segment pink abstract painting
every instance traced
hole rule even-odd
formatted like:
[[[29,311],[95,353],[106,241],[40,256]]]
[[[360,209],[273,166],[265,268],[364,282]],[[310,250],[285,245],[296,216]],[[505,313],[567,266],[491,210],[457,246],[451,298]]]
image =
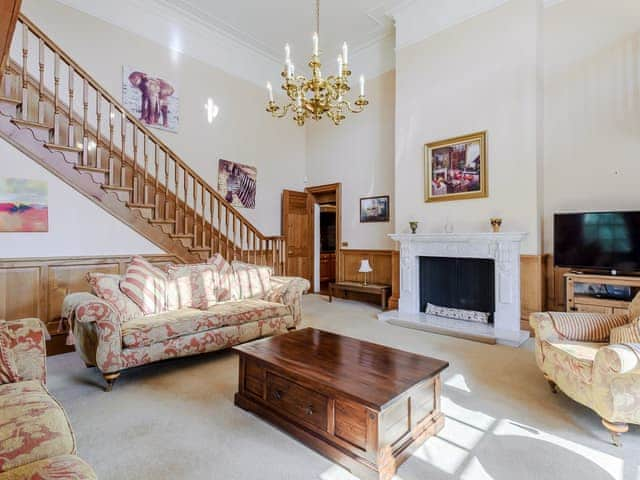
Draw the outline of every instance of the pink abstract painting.
[[[12,178],[0,178],[0,232],[48,232],[48,189],[46,181]]]

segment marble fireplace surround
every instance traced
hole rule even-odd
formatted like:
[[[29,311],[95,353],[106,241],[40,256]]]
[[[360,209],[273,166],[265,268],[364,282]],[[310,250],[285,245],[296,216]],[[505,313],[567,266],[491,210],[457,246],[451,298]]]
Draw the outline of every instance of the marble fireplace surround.
[[[486,339],[491,343],[499,343],[517,346],[523,343],[529,336],[529,332],[520,330],[520,244],[527,234],[518,232],[506,233],[444,233],[422,234],[390,234],[391,238],[400,243],[400,292],[399,309],[380,314],[379,319],[393,324],[437,332],[468,335]],[[493,325],[489,325],[437,317],[420,312],[419,261],[422,256],[431,257],[471,258],[493,259],[495,263],[495,309]]]

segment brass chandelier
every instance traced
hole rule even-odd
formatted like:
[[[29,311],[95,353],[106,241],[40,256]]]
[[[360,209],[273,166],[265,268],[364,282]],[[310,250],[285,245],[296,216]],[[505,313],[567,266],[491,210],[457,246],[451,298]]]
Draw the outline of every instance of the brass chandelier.
[[[285,65],[281,74],[283,81],[281,88],[285,91],[289,101],[286,105],[280,106],[274,100],[272,85],[269,81],[267,85],[269,100],[266,111],[271,113],[274,118],[283,118],[291,111],[293,119],[299,126],[303,126],[308,117],[318,121],[325,115],[331,119],[335,125],[339,125],[346,117],[346,113],[361,113],[369,103],[364,94],[364,76],[360,76],[360,93],[353,104],[343,97],[350,91],[349,78],[352,73],[349,69],[347,43],[343,43],[342,52],[338,59],[337,75],[322,78],[319,48],[320,0],[316,0],[316,31],[313,36],[313,52],[309,65],[312,75],[309,80],[303,75],[295,75],[295,68],[291,60],[289,44],[285,45]]]

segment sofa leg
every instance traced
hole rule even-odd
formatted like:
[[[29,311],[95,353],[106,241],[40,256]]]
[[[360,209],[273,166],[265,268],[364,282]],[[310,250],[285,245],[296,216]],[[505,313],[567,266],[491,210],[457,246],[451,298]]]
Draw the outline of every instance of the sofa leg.
[[[601,419],[603,425],[611,433],[612,442],[616,447],[620,447],[622,444],[620,440],[621,434],[628,432],[629,428],[628,424],[624,423],[616,423],[610,422],[604,419]]]
[[[85,362],[86,369],[87,368],[92,368],[96,365],[93,365],[89,363]]]
[[[287,331],[291,332],[292,331],[296,330],[296,327],[294,326],[292,327],[287,327]]]
[[[104,372],[103,377],[106,382],[105,390],[106,392],[110,392],[111,391],[114,384],[119,377],[120,376],[120,372],[115,372],[117,373],[105,373]]]
[[[558,389],[557,384],[546,375],[544,375],[544,377],[547,381],[549,384],[552,393],[556,394],[558,393]]]

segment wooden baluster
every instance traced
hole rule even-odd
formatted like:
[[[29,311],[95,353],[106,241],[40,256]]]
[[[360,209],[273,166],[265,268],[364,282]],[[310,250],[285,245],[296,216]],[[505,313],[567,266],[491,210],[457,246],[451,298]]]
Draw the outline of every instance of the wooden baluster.
[[[286,276],[287,272],[287,260],[288,254],[286,248],[287,248],[286,241],[283,237],[280,241],[281,245],[281,260],[280,275]]]
[[[233,253],[233,257],[232,255],[233,260],[236,260],[237,256],[237,250],[236,246],[237,242],[237,231],[236,229],[237,225],[236,216],[234,212],[232,212],[232,219],[233,239],[232,243]]]
[[[253,247],[254,259],[253,263],[256,264],[258,264],[257,257],[258,254],[257,249],[257,242],[256,233],[257,232],[253,231]]]
[[[4,76],[4,96],[7,98],[13,98],[12,86],[13,82],[13,77],[11,69],[8,62],[6,62]]]
[[[167,152],[163,150],[164,154],[165,162],[165,173],[164,194],[164,220],[169,220],[169,156]]]
[[[38,96],[38,122],[42,124],[45,122],[45,114],[44,91],[44,74],[45,70],[44,49],[44,42],[42,38],[39,38],[39,54],[38,58],[39,64],[39,73]]]
[[[240,224],[240,261],[243,261],[244,249],[244,229],[241,221]],[[233,227],[233,240],[235,243],[236,237],[236,225],[234,220]],[[234,251],[234,255],[233,259],[235,260],[235,248]]]
[[[188,233],[188,220],[187,216],[188,198],[188,189],[189,177],[187,174],[186,168],[184,171],[184,214],[183,231],[184,235]],[[195,224],[195,218],[194,221]]]
[[[133,135],[132,140],[133,156],[132,160],[133,168],[132,176],[133,186],[133,202],[136,204],[142,203],[139,200],[138,167],[137,157],[138,147],[138,129],[134,122],[132,122]]]
[[[108,155],[109,185],[114,185],[113,179],[115,176],[113,161],[113,153],[114,131],[114,121],[115,115],[113,111],[113,106],[111,102],[109,102],[109,136]]]
[[[216,203],[218,206],[218,243],[216,246],[216,250],[218,253],[222,253],[221,240],[222,242],[222,209],[220,201],[217,196],[216,199]]]
[[[81,161],[82,165],[87,166],[88,164],[88,116],[88,83],[87,79],[83,79],[83,112],[82,135],[83,140],[82,142],[83,148]]]
[[[126,187],[126,139],[127,121],[125,111],[121,111],[121,148],[120,181],[120,187]]]
[[[197,231],[198,222],[197,221],[197,188],[198,184],[195,177],[193,177],[193,223],[192,228],[194,240],[193,238],[193,246],[196,247],[198,238]]]
[[[174,173],[175,179],[174,177],[175,186],[174,209],[174,221],[175,219],[174,233],[178,233],[178,210],[179,188],[179,169],[178,162],[174,160]]]
[[[229,254],[229,245],[230,241],[229,230],[229,210],[228,206],[225,205],[225,236],[226,240],[225,245],[225,257],[228,261],[231,260],[231,256]]]
[[[22,81],[21,116],[23,120],[28,120],[28,65],[29,43],[29,27],[23,23],[22,26]]]
[[[59,145],[61,144],[60,137],[60,101],[59,97],[60,77],[60,56],[56,51],[54,61],[54,141],[53,139],[54,144]]]
[[[69,63],[68,68],[68,110],[67,112],[68,118],[67,143],[69,147],[76,147],[75,142],[74,125],[73,114],[74,92],[74,72],[73,68]]]
[[[96,96],[96,124],[95,147],[95,164],[96,168],[103,168],[102,161],[100,153],[101,143],[101,131],[102,109],[102,95],[96,88],[95,92]]]
[[[206,245],[206,230],[205,207],[205,188],[204,184],[201,184],[201,206],[202,210],[201,215],[202,213],[201,222],[201,232],[202,236],[201,245],[204,248]]]
[[[154,175],[155,179],[154,188],[154,200],[153,202],[155,207],[154,212],[154,219],[160,219],[160,192],[159,194],[160,176],[159,169],[158,144],[154,142],[154,156],[155,168]]]
[[[211,228],[210,229],[210,257],[215,253],[214,242],[214,212],[215,202],[213,193],[209,191],[210,205],[209,204],[210,211],[209,220]]]
[[[271,258],[272,256],[271,265],[275,272],[277,272],[276,252],[276,244],[274,239],[273,238],[269,241],[271,242]]]
[[[143,161],[144,163],[143,178],[142,199],[141,203],[147,205],[148,205],[148,191],[147,187],[148,173],[148,141],[146,133],[143,132]]]

